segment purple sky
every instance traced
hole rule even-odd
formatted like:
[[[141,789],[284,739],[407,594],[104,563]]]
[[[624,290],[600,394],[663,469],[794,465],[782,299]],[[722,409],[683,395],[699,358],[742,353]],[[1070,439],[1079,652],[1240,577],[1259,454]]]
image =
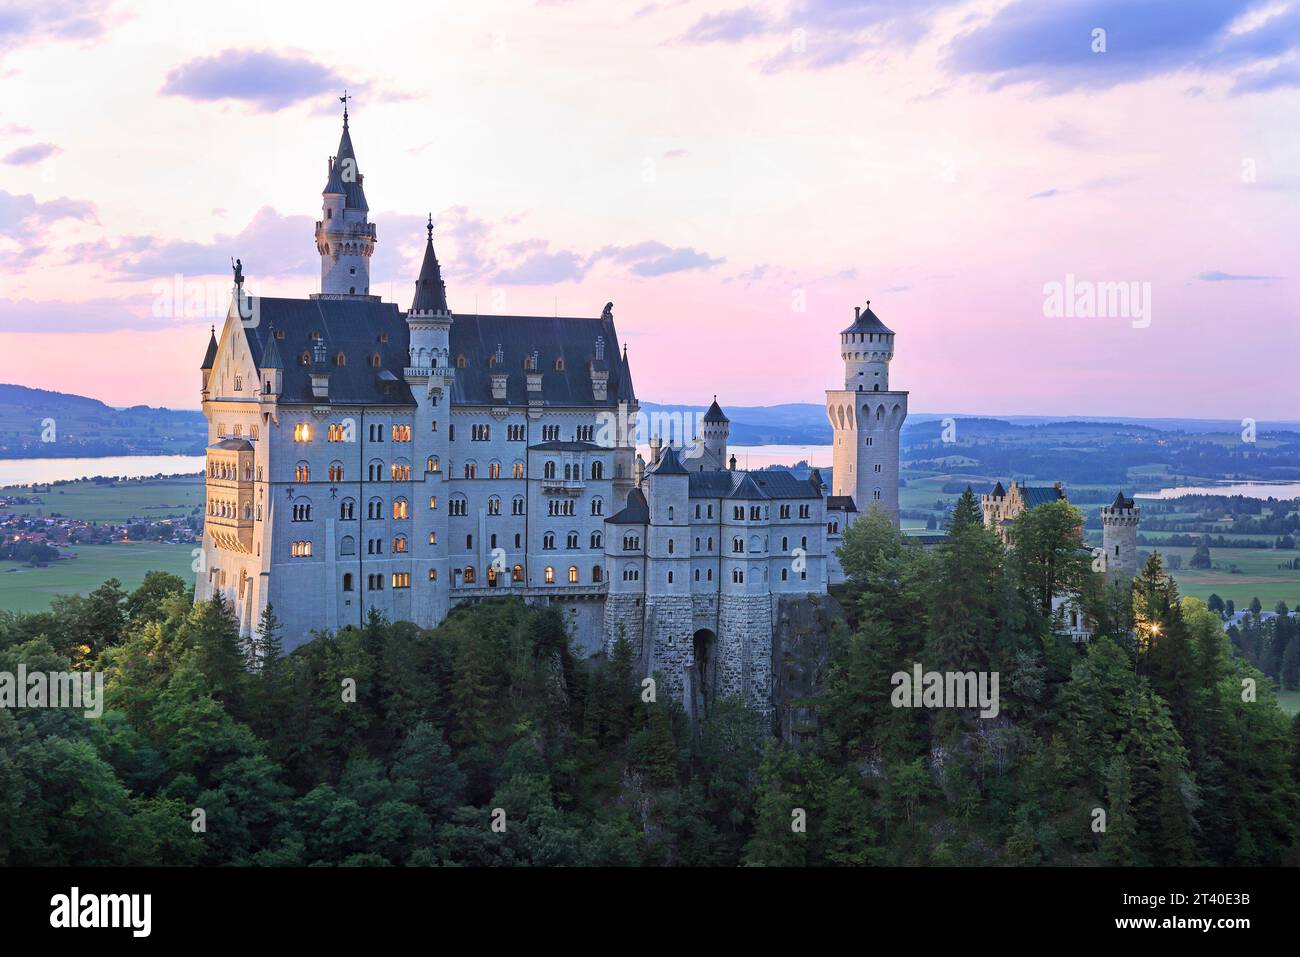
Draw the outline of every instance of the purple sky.
[[[1300,418],[1295,264],[1300,209],[1300,2],[1075,0],[737,3],[475,2],[456,3],[279,4],[71,3],[0,4],[0,269],[0,381],[92,395],[114,404],[198,406],[198,366],[210,323],[202,299],[224,314],[231,256],[240,256],[254,292],[305,296],[319,285],[312,227],[339,130],[338,93],[351,90],[354,141],[378,233],[372,289],[407,306],[430,209],[454,311],[595,315],[611,299],[643,400],[729,405],[814,401],[842,383],[836,335],[865,300],[898,335],[892,386],[911,390],[914,411],[1279,418]],[[195,303],[180,314],[160,303],[178,273]],[[1067,308],[1052,309],[1052,283],[1074,291]],[[1102,315],[1089,315],[1083,298],[1101,286]],[[1117,297],[1120,282],[1136,294],[1124,315]]]

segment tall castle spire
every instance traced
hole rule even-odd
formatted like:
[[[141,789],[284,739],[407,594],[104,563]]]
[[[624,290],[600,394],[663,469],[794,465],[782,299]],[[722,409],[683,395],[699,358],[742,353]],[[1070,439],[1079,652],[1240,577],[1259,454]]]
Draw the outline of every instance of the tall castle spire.
[[[328,296],[369,295],[369,262],[377,238],[374,225],[368,222],[368,206],[363,187],[364,178],[359,169],[349,129],[348,101],[352,98],[345,92],[340,99],[344,106],[342,131],[337,154],[329,158],[327,182],[323,191],[323,219],[316,223],[315,236],[321,260],[321,294]]]
[[[442,279],[432,240],[433,228],[431,213],[427,225],[427,241],[420,273],[416,281],[416,289],[411,307],[411,312],[430,312],[445,315],[449,310],[446,297],[445,283]]]

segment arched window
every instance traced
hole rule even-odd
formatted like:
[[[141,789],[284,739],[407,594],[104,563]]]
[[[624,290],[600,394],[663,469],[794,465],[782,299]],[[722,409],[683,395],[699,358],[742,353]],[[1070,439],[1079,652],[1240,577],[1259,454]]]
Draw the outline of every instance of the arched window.
[[[548,461],[544,463],[544,478],[549,479],[554,479],[556,476],[556,463],[553,461]]]
[[[603,515],[603,499],[596,497],[591,500],[591,515],[596,516]]]
[[[499,462],[494,461],[489,464],[489,478],[494,479],[499,479],[501,476],[501,466]]]
[[[429,472],[435,473],[439,472],[439,458],[436,456],[429,456],[426,463],[426,470]]]
[[[341,556],[350,556],[356,553],[355,539],[351,536],[344,536],[340,541],[340,545],[339,552]]]
[[[393,519],[406,519],[409,515],[409,508],[408,501],[404,498],[398,498],[393,501],[392,506],[392,515]]]
[[[335,361],[336,367],[344,367],[346,364],[346,360],[345,356],[343,352],[336,353]]]
[[[568,582],[571,584],[577,584],[579,580],[579,575],[577,567],[570,565],[568,571]]]
[[[354,519],[354,510],[355,504],[354,500],[347,498],[340,503],[340,520],[350,520]]]
[[[474,479],[476,476],[476,463],[472,461],[464,463],[464,479]]]
[[[601,565],[594,565],[592,568],[592,583],[600,583],[603,579],[603,570]]]
[[[468,565],[464,569],[463,580],[465,584],[472,584],[476,582],[475,569],[473,565]]]
[[[603,463],[600,461],[593,461],[591,467],[591,480],[599,480],[603,479]]]
[[[407,550],[407,540],[405,536],[398,535],[393,539],[392,550],[395,553],[405,553]]]
[[[512,570],[512,582],[522,582],[524,579],[524,570],[522,565],[516,564]]]
[[[546,566],[544,570],[544,580],[546,584],[553,584],[555,579],[554,576],[554,568],[551,566]]]
[[[603,543],[603,538],[601,532],[593,532],[590,539],[591,543],[590,547],[593,549],[598,549],[602,547]]]
[[[305,483],[310,481],[310,466],[305,462],[299,462],[296,467],[295,472],[295,482]]]
[[[342,591],[349,592],[353,591],[353,577],[352,573],[344,573],[342,581]]]
[[[464,369],[467,365],[467,360],[463,354],[458,354],[455,361],[455,364],[458,369]]]
[[[516,479],[521,479],[525,477],[525,468],[524,463],[520,461],[513,462],[512,471],[512,477]]]
[[[344,467],[341,462],[335,461],[329,467],[329,481],[335,483],[344,481]]]
[[[382,362],[381,357],[379,353],[373,353],[371,357],[371,361],[370,363],[373,368],[379,368]]]
[[[488,500],[487,507],[487,513],[490,515],[499,515],[500,511],[501,503],[499,498],[495,496],[491,496]]]
[[[544,533],[543,542],[543,549],[554,549],[555,545],[555,540],[554,533],[550,532]]]

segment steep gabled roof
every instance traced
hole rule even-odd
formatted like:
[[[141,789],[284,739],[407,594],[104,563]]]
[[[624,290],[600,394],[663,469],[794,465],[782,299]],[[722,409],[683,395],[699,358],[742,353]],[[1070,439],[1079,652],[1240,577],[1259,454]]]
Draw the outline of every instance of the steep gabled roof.
[[[1134,507],[1134,500],[1131,498],[1125,498],[1121,490],[1116,496],[1110,507],[1113,509],[1130,509]]]
[[[255,325],[240,324],[257,368],[283,368],[282,402],[315,403],[311,380],[317,343],[322,343],[330,374],[329,399],[333,403],[412,406],[416,403],[402,374],[409,363],[409,330],[403,315],[393,304],[369,299],[292,299],[261,297],[252,299],[259,320]],[[379,366],[372,365],[372,357],[379,355]],[[344,365],[337,365],[336,358],[341,352]],[[300,358],[305,352],[309,361],[304,365]]]
[[[634,488],[629,492],[625,507],[607,520],[611,524],[645,525],[649,523],[649,510],[647,501],[640,488]]]
[[[616,409],[620,401],[633,401],[630,377],[622,363],[613,363],[606,384],[606,399],[596,400],[590,365],[600,349],[617,349],[617,334],[612,317],[592,318],[471,315],[455,313],[450,331],[450,357],[453,367],[463,358],[465,366],[456,368],[451,400],[458,405],[527,405],[536,395],[528,391],[526,361],[537,353],[537,372],[541,377],[541,398],[546,405]],[[493,392],[492,375],[507,373],[505,399],[496,399]]]
[[[689,475],[688,471],[682,464],[674,447],[668,446],[663,449],[657,462],[646,471],[650,474],[658,475]]]
[[[689,494],[690,498],[717,498],[809,499],[821,497],[820,490],[810,479],[799,479],[786,470],[764,470],[751,472],[736,470],[712,470],[690,472]]]

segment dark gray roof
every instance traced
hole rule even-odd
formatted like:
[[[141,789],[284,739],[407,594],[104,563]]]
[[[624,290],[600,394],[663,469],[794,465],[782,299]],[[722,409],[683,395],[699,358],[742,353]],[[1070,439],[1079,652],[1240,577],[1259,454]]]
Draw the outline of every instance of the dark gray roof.
[[[1134,501],[1130,498],[1125,498],[1122,492],[1118,492],[1110,507],[1113,509],[1130,509],[1134,507]]]
[[[681,462],[677,452],[673,446],[668,446],[663,449],[657,462],[648,469],[648,473],[656,475],[686,475],[687,471]]]
[[[347,114],[345,112],[343,129],[337,155],[330,160],[328,180],[322,194],[340,193],[345,196],[345,207],[351,209],[369,211],[363,188],[363,177],[359,170],[349,131]]]
[[[314,403],[311,381],[312,366],[300,363],[301,354],[313,355],[313,331],[321,334],[329,373],[329,396],[330,402],[385,405],[414,405],[414,399],[402,375],[409,359],[409,331],[403,315],[393,304],[370,299],[291,299],[254,297],[256,325],[242,325],[255,364],[263,370],[280,355],[284,356],[282,401]],[[336,367],[334,359],[341,352],[346,364]],[[371,357],[379,354],[380,366],[372,366]],[[275,338],[282,331],[283,339]]]
[[[416,282],[416,289],[410,311],[428,311],[445,314],[448,310],[445,288],[432,241],[433,224],[430,217],[426,248],[420,272]]]
[[[827,496],[827,509],[849,512],[857,512],[858,510],[852,496]]]
[[[636,400],[627,352],[626,344],[624,344],[621,365],[621,369],[624,386],[624,390],[623,401],[632,402]]]
[[[843,330],[844,333],[872,333],[893,335],[893,331],[886,327],[870,308],[869,301],[867,307],[859,312],[852,325]]]
[[[1059,500],[1065,497],[1061,489],[1054,487],[1036,487],[1022,486],[1021,491],[1026,508],[1031,508]]]
[[[628,495],[625,507],[607,520],[611,524],[649,524],[649,513],[648,504],[644,495],[639,488],[633,488]]]
[[[606,399],[595,400],[590,368],[591,361],[597,354],[597,338],[603,339],[604,350],[618,350],[617,335],[612,316],[595,319],[455,314],[450,332],[450,353],[453,366],[463,357],[466,367],[456,369],[451,401],[459,405],[527,405],[529,398],[525,361],[536,352],[542,385],[541,396],[546,405],[609,408],[634,398],[626,365],[616,364],[608,374]],[[491,378],[493,374],[508,374],[505,400],[494,399]],[[500,346],[502,359],[495,367],[488,364]],[[562,368],[557,368],[556,359],[563,359]]]
[[[213,327],[203,362],[201,366],[201,370],[209,370],[213,368],[214,363],[218,348],[214,327]]]
[[[689,495],[693,498],[726,498],[787,499],[820,498],[820,492],[809,480],[799,479],[786,470],[745,471],[715,470],[689,473]]]
[[[575,441],[549,441],[528,446],[530,451],[556,451],[560,452],[569,451],[606,451],[603,447],[594,443]]]
[[[707,422],[728,423],[729,419],[723,412],[717,402],[716,394],[712,403],[706,412],[703,421]]]
[[[999,480],[990,493],[993,497],[1005,497],[1006,492],[1001,482]]]
[[[252,451],[253,447],[246,439],[233,437],[221,440],[207,447],[208,450],[239,451]]]

